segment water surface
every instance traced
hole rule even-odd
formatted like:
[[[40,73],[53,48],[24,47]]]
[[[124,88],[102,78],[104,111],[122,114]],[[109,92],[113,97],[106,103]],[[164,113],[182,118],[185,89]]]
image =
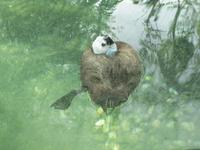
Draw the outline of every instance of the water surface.
[[[44,1],[37,0],[33,1],[23,0],[1,0],[0,11],[0,107],[0,149],[13,150],[83,150],[108,150],[144,150],[148,149],[157,150],[170,150],[200,147],[200,108],[200,97],[199,93],[200,87],[200,63],[199,38],[200,34],[199,5],[195,1],[191,1],[195,7],[196,13],[192,14],[192,9],[186,4],[180,15],[176,29],[176,38],[171,37],[171,27],[176,11],[177,6],[164,6],[159,10],[155,7],[157,13],[151,16],[148,26],[146,20],[150,12],[151,5],[141,3],[135,4],[130,0],[119,1],[115,0],[105,1],[68,1],[61,0],[57,1],[50,0]],[[140,85],[133,93],[127,102],[115,110],[112,115],[106,116],[100,113],[100,109],[91,102],[87,93],[82,94],[75,98],[70,108],[65,111],[54,110],[49,107],[52,102],[72,89],[80,87],[79,70],[79,61],[82,53],[90,44],[93,39],[102,31],[113,35],[115,39],[127,42],[136,49],[140,55],[144,65],[144,74]],[[185,13],[186,7],[190,13]]]

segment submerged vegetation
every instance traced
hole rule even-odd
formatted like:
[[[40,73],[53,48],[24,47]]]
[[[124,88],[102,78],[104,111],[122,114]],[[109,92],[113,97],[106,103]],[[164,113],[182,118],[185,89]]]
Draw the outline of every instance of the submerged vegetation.
[[[48,0],[44,1],[38,0],[31,1],[27,0],[0,0],[0,7],[0,113],[0,149],[15,150],[37,149],[46,150],[57,150],[70,149],[80,150],[97,149],[130,150],[134,149],[139,150],[151,149],[156,150],[181,150],[187,148],[200,148],[199,136],[200,116],[200,36],[200,2],[196,0],[177,0],[167,2],[159,0],[103,0],[99,1],[93,0]],[[79,73],[79,60],[83,50],[88,47],[95,36],[102,32],[107,32],[115,36],[115,31],[111,32],[109,25],[109,19],[118,8],[127,1],[132,3],[134,7],[141,7],[147,11],[143,20],[144,38],[140,35],[131,35],[140,39],[140,53],[144,66],[144,75],[140,85],[130,98],[128,102],[115,110],[112,114],[107,116],[99,109],[89,101],[87,93],[82,94],[76,98],[70,109],[64,112],[52,110],[49,106],[53,101],[70,90],[80,86]],[[172,13],[168,21],[162,18],[166,15]],[[132,16],[126,16],[123,21],[130,19],[136,14]],[[165,28],[160,27],[164,20]],[[134,30],[134,23],[130,30]],[[143,14],[137,14],[139,18]]]
[[[150,8],[150,12],[146,20],[146,28],[147,32],[146,35],[146,39],[142,41],[143,49],[143,53],[147,55],[149,47],[153,52],[154,50],[153,56],[149,57],[152,60],[148,60],[148,64],[156,64],[160,71],[160,75],[164,76],[164,79],[169,86],[171,86],[177,90],[182,92],[185,91],[191,91],[199,100],[199,96],[198,92],[200,89],[200,85],[199,87],[200,80],[199,76],[200,72],[199,67],[199,62],[200,58],[199,51],[199,44],[200,44],[198,32],[199,24],[200,20],[199,15],[200,7],[200,3],[197,1],[180,0],[174,1],[165,1],[153,0],[151,1],[145,1],[145,4]],[[166,31],[162,31],[158,26],[159,22],[159,15],[163,8],[169,10],[174,11],[174,15],[172,19],[169,27]]]

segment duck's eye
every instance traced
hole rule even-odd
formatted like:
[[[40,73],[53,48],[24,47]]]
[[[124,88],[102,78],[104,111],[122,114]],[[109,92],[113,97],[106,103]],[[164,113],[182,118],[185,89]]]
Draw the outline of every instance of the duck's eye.
[[[100,44],[104,47],[106,44],[104,43]]]

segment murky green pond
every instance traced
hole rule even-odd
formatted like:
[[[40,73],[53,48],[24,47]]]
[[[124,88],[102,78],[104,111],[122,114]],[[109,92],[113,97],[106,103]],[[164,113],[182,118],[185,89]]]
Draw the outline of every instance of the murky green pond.
[[[56,0],[0,0],[0,150],[179,150],[195,148],[200,148],[200,40],[200,2],[196,0],[173,0],[160,1],[156,0],[126,0],[122,1],[118,0]],[[144,72],[141,83],[129,98],[128,102],[122,105],[109,115],[102,114],[100,109],[91,102],[88,94],[84,93],[75,98],[70,108],[66,111],[54,110],[50,106],[55,100],[73,89],[79,88],[81,83],[79,77],[79,61],[82,53],[99,33],[110,33],[115,39],[127,42],[138,50],[144,65]]]

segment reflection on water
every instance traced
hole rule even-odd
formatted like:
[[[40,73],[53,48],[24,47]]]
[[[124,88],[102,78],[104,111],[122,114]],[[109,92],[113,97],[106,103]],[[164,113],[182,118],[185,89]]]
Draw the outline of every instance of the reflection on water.
[[[0,75],[0,149],[32,150],[39,149],[45,150],[82,149],[99,149],[128,150],[136,149],[141,150],[150,149],[154,150],[196,148],[200,148],[200,133],[198,128],[200,124],[200,97],[199,93],[200,87],[200,45],[199,38],[200,34],[199,1],[181,1],[179,9],[177,3],[164,4],[157,1],[146,1],[138,0],[139,4],[135,4],[130,0],[104,0],[96,2],[92,0],[84,1],[48,0],[44,2],[39,0],[32,1],[24,0],[11,1],[1,0],[0,11]],[[145,69],[143,79],[140,85],[127,102],[115,110],[112,115],[106,116],[90,102],[87,92],[75,98],[71,107],[66,112],[52,110],[49,106],[54,100],[71,90],[80,86],[79,73],[79,60],[82,52],[101,31],[115,35],[116,39],[126,41],[136,48],[140,53]]]

